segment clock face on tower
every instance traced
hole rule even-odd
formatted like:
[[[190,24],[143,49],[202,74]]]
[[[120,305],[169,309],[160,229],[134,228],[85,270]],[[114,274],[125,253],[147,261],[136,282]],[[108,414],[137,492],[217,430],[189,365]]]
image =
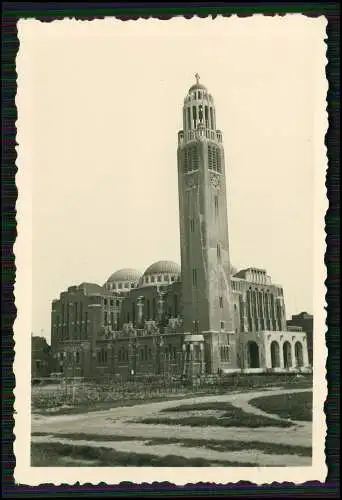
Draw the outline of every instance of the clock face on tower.
[[[209,181],[212,186],[218,189],[220,188],[220,176],[218,174],[214,173],[211,172],[210,174]]]

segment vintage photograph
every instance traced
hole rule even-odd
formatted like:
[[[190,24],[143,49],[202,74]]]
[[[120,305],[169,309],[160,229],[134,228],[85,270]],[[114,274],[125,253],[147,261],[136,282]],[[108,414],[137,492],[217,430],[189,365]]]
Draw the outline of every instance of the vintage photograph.
[[[31,260],[27,258],[31,291],[26,308],[32,312],[21,333],[30,375],[26,381],[30,436],[27,457],[31,470],[65,468],[76,471],[111,468],[280,468],[324,467],[324,457],[314,458],[313,448],[324,449],[323,401],[316,391],[325,391],[325,358],[324,273],[324,257],[325,95],[325,21],[298,16],[279,18],[175,19],[122,22],[111,18],[86,22],[67,19],[50,23],[22,21],[19,31],[21,45],[18,57],[18,182],[26,176],[18,198],[18,245],[20,240],[20,195],[30,206],[30,218],[23,223],[31,238]],[[20,385],[19,374],[16,397],[18,409]],[[23,420],[18,410],[17,428]]]

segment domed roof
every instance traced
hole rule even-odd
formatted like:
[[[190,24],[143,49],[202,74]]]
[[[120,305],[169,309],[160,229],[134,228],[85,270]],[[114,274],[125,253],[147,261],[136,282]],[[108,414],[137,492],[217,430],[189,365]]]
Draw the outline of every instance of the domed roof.
[[[116,271],[109,277],[108,282],[119,282],[128,281],[132,282],[137,281],[139,280],[141,276],[141,272],[135,269],[128,268],[124,268]]]
[[[199,83],[200,77],[197,72],[195,76],[196,80],[196,83],[190,87],[189,92],[189,93],[194,90],[203,90],[207,91],[207,88],[203,85]]]
[[[195,90],[202,90],[207,91],[207,88],[203,85],[199,83],[198,83],[194,84],[194,85],[190,87],[189,92],[189,93]]]
[[[181,267],[176,263],[172,261],[165,260],[161,260],[161,261],[156,262],[151,265],[145,270],[144,275],[144,276],[152,274],[162,273],[175,274],[180,274],[181,270]]]

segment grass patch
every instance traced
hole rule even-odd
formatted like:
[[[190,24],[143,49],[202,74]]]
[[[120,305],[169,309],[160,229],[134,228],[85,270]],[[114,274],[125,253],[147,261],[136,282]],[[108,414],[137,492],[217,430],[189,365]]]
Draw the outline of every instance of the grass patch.
[[[146,418],[139,420],[139,422],[150,424],[184,425],[196,427],[216,426],[225,427],[246,427],[250,428],[267,427],[289,427],[293,424],[291,422],[276,420],[272,418],[247,413],[227,402],[208,402],[188,405],[182,405],[175,407],[162,410],[161,412],[179,412],[209,410],[216,410],[225,412],[220,416],[191,416],[178,418],[156,417]]]
[[[278,395],[271,395],[253,399],[248,403],[268,413],[275,414],[285,419],[290,419],[296,421],[312,421],[312,392],[300,392],[302,393],[297,393]]]
[[[196,439],[164,437],[166,438],[154,438],[146,440],[146,446],[150,446],[162,444],[178,444],[181,446],[195,448],[204,448],[212,450],[225,452],[234,451],[239,451],[249,449],[258,450],[267,454],[292,454],[300,456],[312,456],[312,448],[310,447],[291,445],[277,444],[270,442],[266,443],[257,441],[253,441],[217,440]],[[59,433],[55,436],[65,439],[76,440],[83,440],[100,442],[121,441],[141,441],[145,439],[140,436],[104,435],[83,433]],[[53,435],[51,433],[38,432],[31,434],[35,436]]]
[[[104,410],[117,407],[121,407],[160,401],[191,398],[195,396],[201,396],[219,394],[230,394],[238,392],[246,392],[274,387],[295,388],[312,388],[312,375],[305,375],[299,376],[292,374],[268,374],[250,375],[232,375],[219,378],[212,384],[208,383],[196,387],[182,385],[178,382],[172,383],[166,380],[164,384],[159,380],[152,383],[131,382],[127,383],[99,381],[95,383],[91,382],[81,383],[76,386],[75,399],[73,397],[71,383],[65,388],[61,386],[57,388],[48,386],[43,388],[35,386],[32,387],[31,403],[32,413],[52,414],[49,410],[53,409],[53,415],[73,414]]]
[[[246,441],[248,442],[229,440],[212,440],[184,439],[178,440],[175,438],[153,438],[152,440],[147,442],[146,445],[161,444],[167,444],[174,443],[186,447],[204,448],[216,451],[229,452],[247,450],[258,450],[266,454],[276,454],[274,455],[287,454],[301,456],[312,456],[312,451],[311,447],[297,446],[279,444],[258,442],[259,441]]]
[[[81,403],[74,406],[64,407],[56,407],[52,413],[49,409],[33,409],[33,412],[37,414],[43,414],[47,416],[51,415],[51,416],[79,414],[90,413],[96,411],[103,411],[119,407],[120,408],[158,402],[164,402],[168,400],[175,400],[190,399],[194,397],[194,394],[179,395],[167,396],[159,396],[143,399],[139,399],[121,400],[111,401],[91,402]],[[195,395],[199,397],[201,396],[212,395],[206,391],[202,393],[198,393]]]
[[[141,441],[145,439],[142,437],[132,436],[112,435],[81,433],[64,433],[42,432],[34,432],[30,435],[35,436],[51,436],[58,437],[63,439],[78,440],[83,440],[101,442],[118,441]]]
[[[180,456],[170,455],[162,457],[151,454],[144,454],[120,452],[111,449],[100,447],[69,445],[58,443],[31,443],[31,466],[36,467],[65,467],[64,457],[75,460],[95,462],[98,467],[117,467],[121,466],[142,467],[207,467],[219,465],[229,467],[255,466],[255,463],[246,463],[223,461],[215,461],[198,458],[188,459]],[[85,462],[84,466],[89,466]]]

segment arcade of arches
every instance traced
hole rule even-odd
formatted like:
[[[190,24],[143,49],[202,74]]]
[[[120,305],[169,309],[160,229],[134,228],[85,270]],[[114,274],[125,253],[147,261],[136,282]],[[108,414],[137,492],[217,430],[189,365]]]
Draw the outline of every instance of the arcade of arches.
[[[304,347],[302,342],[298,340],[291,342],[288,339],[283,342],[276,340],[272,340],[272,342],[265,348],[270,350],[270,366],[266,366],[266,368],[280,368],[285,369],[298,368],[302,368],[306,365],[304,355]],[[261,350],[259,345],[256,341],[250,340],[245,344],[245,351],[246,367],[252,369],[263,368],[264,363],[261,358]]]

